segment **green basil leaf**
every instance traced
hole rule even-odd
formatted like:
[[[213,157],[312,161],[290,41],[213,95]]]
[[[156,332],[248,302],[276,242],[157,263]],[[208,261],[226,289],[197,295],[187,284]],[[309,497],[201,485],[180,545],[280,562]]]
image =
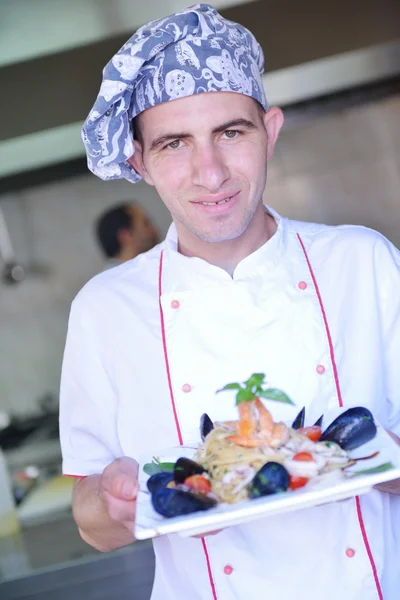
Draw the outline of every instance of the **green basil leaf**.
[[[352,472],[351,475],[353,476],[371,474],[379,473],[387,471],[393,468],[395,468],[394,467],[393,463],[389,462],[387,462],[376,467],[358,471],[356,472]]]
[[[254,393],[249,389],[240,389],[236,396],[236,404],[247,401],[252,401],[256,398],[255,397]]]
[[[258,373],[251,375],[251,376],[245,383],[246,388],[251,389],[255,387],[259,387],[264,383],[265,379],[265,374],[257,374]]]
[[[173,472],[175,465],[175,463],[167,462],[160,462],[159,464],[163,469],[164,471]]]
[[[163,472],[163,469],[158,464],[154,463],[146,463],[143,467],[143,472],[150,476],[157,473]]]
[[[283,403],[294,405],[294,403],[282,390],[270,388],[265,390],[260,390],[259,395],[260,396],[266,399]]]
[[[166,462],[164,463],[156,461],[157,462],[153,461],[152,463],[147,463],[143,466],[143,470],[146,474],[150,476],[157,473],[166,472],[173,472],[175,463],[170,463]]]

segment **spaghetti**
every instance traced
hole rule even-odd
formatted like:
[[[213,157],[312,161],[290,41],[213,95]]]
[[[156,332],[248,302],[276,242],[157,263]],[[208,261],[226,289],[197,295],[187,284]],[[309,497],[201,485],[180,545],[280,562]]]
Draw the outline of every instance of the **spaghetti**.
[[[213,492],[223,501],[229,503],[239,502],[248,498],[248,485],[258,470],[266,463],[270,461],[278,462],[282,464],[287,456],[286,452],[281,449],[276,450],[269,447],[247,448],[233,443],[228,439],[232,434],[232,429],[221,424],[215,427],[207,436],[204,442],[198,449],[194,459],[205,468],[209,475]]]

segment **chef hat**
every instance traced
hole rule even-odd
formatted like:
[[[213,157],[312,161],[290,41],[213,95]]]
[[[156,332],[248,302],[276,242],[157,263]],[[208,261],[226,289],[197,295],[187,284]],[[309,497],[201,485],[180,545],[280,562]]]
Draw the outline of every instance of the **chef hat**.
[[[134,153],[134,134],[132,121],[135,116],[155,105],[199,93],[224,91],[240,93],[254,98],[267,110],[267,105],[261,77],[264,66],[263,52],[255,38],[246,28],[222,17],[214,8],[206,4],[196,4],[176,14],[151,22],[139,29],[124,45],[104,68],[102,82],[98,96],[82,128],[82,137],[86,150],[89,170],[104,180],[124,178],[135,184],[142,178],[127,161]]]

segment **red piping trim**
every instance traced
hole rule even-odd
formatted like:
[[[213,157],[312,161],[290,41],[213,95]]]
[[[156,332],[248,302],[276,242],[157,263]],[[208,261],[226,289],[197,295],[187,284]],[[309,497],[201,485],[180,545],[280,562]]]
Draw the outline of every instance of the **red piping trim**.
[[[329,327],[327,318],[316,278],[315,276],[310,262],[303,242],[299,234],[297,232],[297,236],[307,262],[307,263],[313,282],[323,318],[330,351],[330,356],[333,369],[334,377],[337,393],[339,406],[343,408],[343,404],[338,374],[335,358],[333,345]]]
[[[328,322],[319,288],[307,253],[303,242],[299,234],[297,233],[298,239],[304,253],[317,295],[324,322],[329,345],[331,361],[333,369],[338,399],[339,406],[343,407],[341,392],[333,345]],[[377,570],[365,527],[360,500],[360,499],[357,495],[355,499],[358,519],[364,543],[370,563],[374,578],[379,600],[384,600],[382,591],[378,576]]]
[[[159,268],[159,303],[160,317],[162,337],[164,356],[168,380],[168,384],[170,393],[170,397],[173,409],[174,417],[180,445],[184,445],[175,403],[170,371],[166,338],[165,325],[161,299],[162,295],[162,284],[163,262],[163,250],[160,255]],[[215,585],[212,573],[210,558],[205,540],[201,539],[205,556],[209,579],[213,596],[213,600],[218,600],[216,593]]]
[[[183,439],[178,418],[174,397],[171,377],[168,357],[168,353],[166,341],[166,337],[164,316],[163,312],[161,299],[162,295],[162,283],[163,261],[163,250],[160,255],[159,268],[159,304],[160,316],[162,339],[165,363],[168,381],[170,396],[171,401],[173,410],[174,418],[178,436],[179,444],[183,446]]]
[[[370,562],[372,569],[377,590],[379,598],[379,600],[384,600],[382,591],[379,580],[375,563],[370,546],[367,534],[364,523],[361,506],[360,499],[357,495],[355,498],[358,518],[363,538],[364,543]]]
[[[205,539],[203,537],[202,539],[202,544],[205,555],[208,573],[212,591],[213,597],[214,600],[218,600],[214,581],[212,573],[211,565],[208,551]]]
[[[87,477],[88,476],[84,476],[69,474],[63,474],[63,477],[70,477],[78,479],[83,479]]]

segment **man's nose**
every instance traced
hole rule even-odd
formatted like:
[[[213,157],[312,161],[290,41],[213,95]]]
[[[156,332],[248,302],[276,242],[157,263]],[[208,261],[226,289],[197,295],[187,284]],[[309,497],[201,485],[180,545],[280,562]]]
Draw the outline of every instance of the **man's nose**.
[[[201,148],[196,148],[192,155],[192,177],[193,183],[202,187],[211,192],[215,192],[219,190],[223,184],[230,176],[230,172],[223,155],[218,148],[213,144],[208,144]]]

